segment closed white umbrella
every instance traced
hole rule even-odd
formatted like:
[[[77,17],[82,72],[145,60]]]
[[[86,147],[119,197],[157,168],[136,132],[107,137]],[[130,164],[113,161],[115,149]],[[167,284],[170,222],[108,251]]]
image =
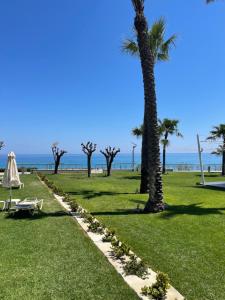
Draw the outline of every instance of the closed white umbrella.
[[[10,188],[10,201],[11,203],[12,193],[12,187],[17,187],[21,186],[21,182],[20,180],[16,162],[14,152],[10,152],[8,155],[8,159],[6,168],[4,174],[2,185],[3,187]]]

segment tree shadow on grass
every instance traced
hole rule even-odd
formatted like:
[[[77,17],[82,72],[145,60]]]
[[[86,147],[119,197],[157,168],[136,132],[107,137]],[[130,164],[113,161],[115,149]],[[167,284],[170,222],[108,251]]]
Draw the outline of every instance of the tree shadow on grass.
[[[6,215],[6,218],[9,219],[17,220],[22,219],[33,220],[37,220],[45,218],[54,217],[62,217],[69,216],[69,212],[68,214],[67,212],[62,210],[63,211],[48,212],[44,212],[42,211],[38,213],[36,211],[33,216],[29,211],[19,211],[14,213],[10,213]]]
[[[195,216],[212,215],[214,214],[221,215],[223,214],[223,211],[225,211],[225,207],[215,207],[217,208],[211,207],[202,207],[201,204],[203,203],[192,203],[194,204],[184,205],[167,205],[166,209],[161,215],[162,218],[170,218],[179,215],[191,215]]]
[[[209,178],[222,177],[221,173],[217,172],[219,173],[211,174],[213,173],[208,174],[204,174],[205,179],[206,178]],[[196,174],[196,177],[201,177],[201,174]]]
[[[214,186],[205,186],[198,184],[194,186],[187,186],[189,187],[205,190],[210,190],[214,191],[225,192],[225,188]],[[207,183],[210,184],[210,182]],[[213,182],[212,183],[213,185]]]
[[[98,197],[107,196],[124,195],[134,194],[136,193],[123,193],[111,191],[102,191],[96,192],[92,190],[79,190],[81,191],[78,191],[66,192],[71,195],[78,196],[78,195],[83,197],[83,199],[87,199],[88,200]]]
[[[165,211],[160,213],[156,214],[162,218],[167,219],[174,217],[178,215],[191,215],[195,216],[212,215],[220,215],[224,214],[225,208],[225,207],[218,207],[214,208],[214,207],[210,208],[204,207],[201,206],[202,203],[193,203],[195,204],[183,205],[166,205],[166,207]],[[92,212],[92,215],[97,216],[123,216],[139,214],[146,214],[142,210],[135,208],[133,209],[117,209],[113,211],[96,211]],[[133,202],[140,204],[145,204],[145,201],[139,200],[133,200]]]
[[[107,211],[95,212],[91,212],[92,215],[97,216],[122,216],[138,214],[142,213],[136,210],[138,209],[117,209],[119,210],[111,211]]]
[[[125,179],[136,180],[140,180],[141,178],[141,176],[139,175],[133,175],[131,176],[124,176],[121,178]]]

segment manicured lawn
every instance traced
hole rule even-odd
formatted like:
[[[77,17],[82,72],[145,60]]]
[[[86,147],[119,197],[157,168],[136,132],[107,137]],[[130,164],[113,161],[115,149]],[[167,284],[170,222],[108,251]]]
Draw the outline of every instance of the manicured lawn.
[[[40,182],[35,175],[23,175],[22,180],[25,184],[25,188],[19,191],[17,190],[13,191],[14,198],[23,198],[29,196],[36,196],[44,199],[43,213],[39,217],[7,218],[7,214],[0,212],[0,298],[5,300],[18,299],[40,300],[45,299],[89,299],[122,299],[138,299],[131,289],[125,284],[123,280],[83,232],[74,220],[66,214],[45,187]],[[0,200],[6,199],[8,192],[1,187],[0,190]]]
[[[114,172],[111,178],[96,176],[90,179],[86,178],[86,175],[79,174],[49,175],[49,179],[54,180],[56,184],[70,194],[84,207],[110,228],[115,229],[118,236],[124,241],[155,270],[163,271],[169,274],[172,284],[189,300],[225,300],[225,240],[224,236],[225,228],[225,191],[202,188],[195,184],[200,181],[199,174],[193,173],[175,173],[164,176],[164,185],[165,199],[169,206],[167,210],[160,214],[152,214],[146,215],[133,213],[133,209],[138,205],[142,207],[147,199],[146,195],[134,194],[139,185],[139,177],[136,173],[122,172]],[[224,179],[212,174],[207,180],[218,181]]]

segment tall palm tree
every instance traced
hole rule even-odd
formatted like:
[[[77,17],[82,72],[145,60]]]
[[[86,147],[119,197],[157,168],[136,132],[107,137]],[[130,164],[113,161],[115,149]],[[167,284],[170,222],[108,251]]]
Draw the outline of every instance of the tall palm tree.
[[[176,120],[166,118],[162,120],[159,120],[159,127],[161,138],[162,136],[161,143],[163,147],[163,166],[162,173],[165,174],[166,170],[166,148],[168,147],[169,143],[169,138],[168,140],[169,135],[174,135],[174,134],[179,137],[183,137],[181,133],[179,132],[178,127],[179,122],[180,121]]]
[[[142,166],[146,165],[143,171],[147,173],[145,178],[149,177],[148,181],[149,185],[149,198],[144,208],[145,212],[158,212],[164,210],[165,206],[163,200],[162,182],[160,162],[159,135],[159,131],[157,119],[157,105],[155,87],[154,64],[154,56],[149,43],[148,26],[147,21],[144,15],[144,0],[132,0],[132,2],[135,12],[134,26],[137,33],[137,40],[140,58],[141,63],[144,87],[144,119],[143,128],[142,151]]]
[[[176,36],[174,35],[167,39],[165,39],[165,19],[161,18],[155,22],[149,30],[148,29],[146,38],[148,43],[148,48],[150,52],[151,50],[151,54],[153,61],[153,68],[157,61],[167,61],[169,58],[169,50],[175,43]],[[148,165],[149,158],[148,157],[149,152],[147,147],[143,145],[146,142],[144,137],[143,139],[142,146],[142,159],[141,174],[141,178],[140,193],[148,193],[148,179],[150,172]],[[131,55],[136,56],[140,58],[140,54],[138,41],[135,41],[138,39],[138,32],[136,28],[135,33],[136,37],[135,38],[136,40],[132,39],[126,39],[122,46],[123,51]],[[138,127],[133,130],[134,135],[138,136],[142,135]],[[143,3],[145,1],[137,1]],[[141,129],[143,132],[143,126]]]
[[[219,124],[218,126],[214,126],[212,131],[210,131],[210,136],[206,139],[210,140],[214,140],[213,141],[217,140],[222,139],[222,145],[219,146],[213,153],[213,154],[222,155],[222,174],[224,177],[225,173],[225,124]]]

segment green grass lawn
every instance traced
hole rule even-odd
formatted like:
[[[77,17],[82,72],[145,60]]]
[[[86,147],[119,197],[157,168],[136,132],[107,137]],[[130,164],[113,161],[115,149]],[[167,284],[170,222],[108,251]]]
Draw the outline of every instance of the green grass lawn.
[[[43,213],[39,216],[18,218],[20,217],[8,218],[6,213],[0,211],[0,299],[10,300],[13,299],[42,299],[67,299],[75,300],[84,299],[90,300],[103,299],[138,299],[136,295],[125,283],[106,259],[89,239],[76,222],[62,210],[61,206],[55,201],[44,185],[43,186],[35,175],[23,175],[22,180],[25,184],[25,188],[21,190],[13,190],[13,198],[22,198],[30,196],[36,196],[44,199]],[[8,191],[0,187],[0,200],[6,199],[8,195]]]
[[[126,243],[155,270],[159,270],[168,273],[174,286],[189,300],[225,300],[225,294],[225,216],[225,191],[202,188],[195,184],[201,180],[198,173],[174,173],[164,176],[164,186],[165,200],[169,206],[165,212],[158,214],[135,214],[132,210],[138,206],[142,207],[147,199],[147,195],[134,194],[139,187],[139,177],[136,173],[122,172],[114,172],[111,178],[96,176],[89,179],[83,174],[49,175],[49,179],[54,180],[56,184],[74,197],[83,207],[87,209],[106,225],[115,230],[120,239]],[[223,179],[215,175],[210,175],[207,180],[218,181]]]

